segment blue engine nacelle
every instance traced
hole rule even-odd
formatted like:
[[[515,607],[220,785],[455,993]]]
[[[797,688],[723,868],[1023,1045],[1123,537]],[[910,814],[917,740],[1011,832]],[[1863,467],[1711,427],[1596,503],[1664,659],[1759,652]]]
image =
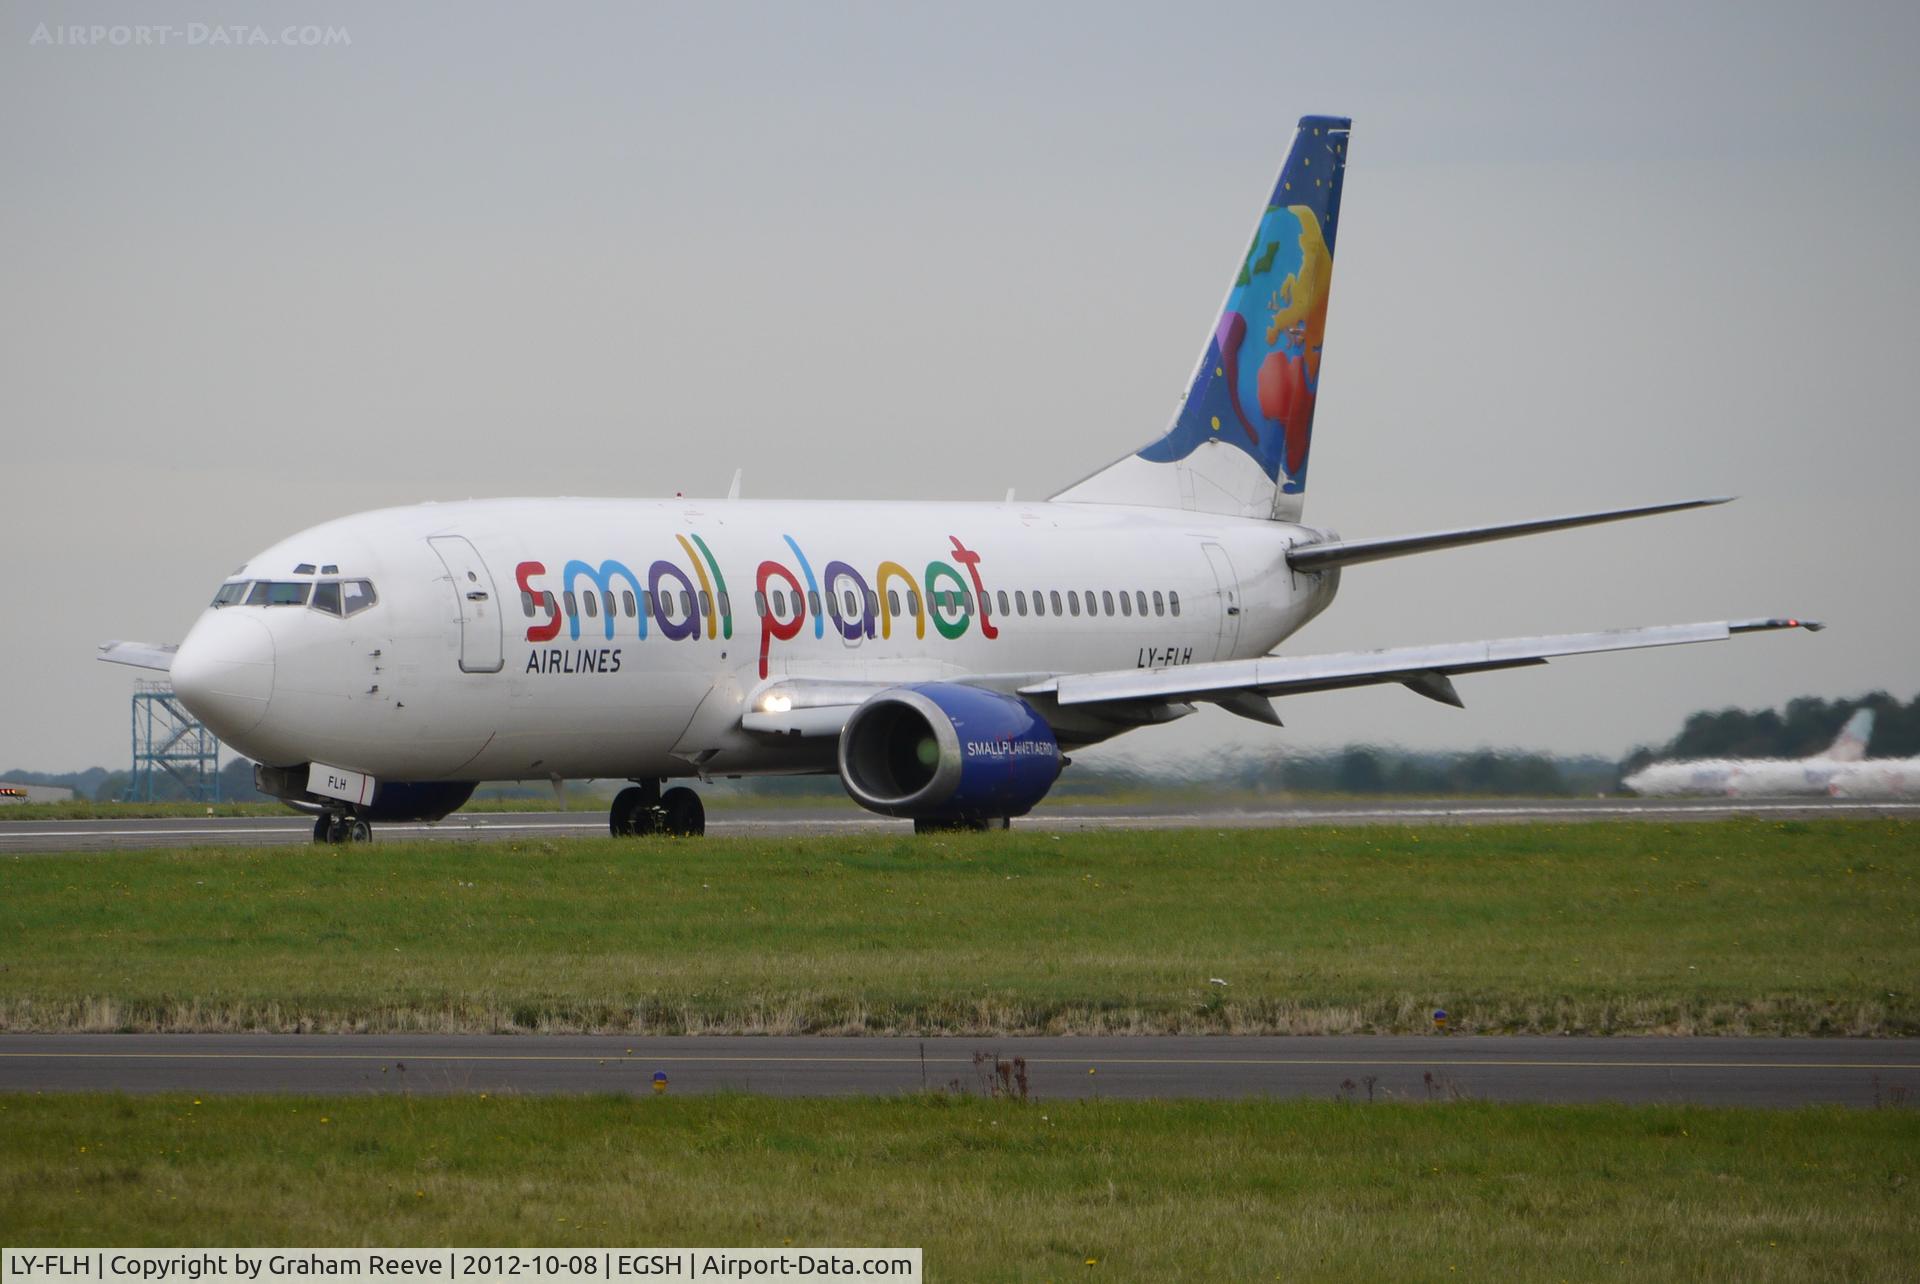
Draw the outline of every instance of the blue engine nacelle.
[[[984,821],[1026,814],[1051,789],[1064,763],[1051,727],[1028,703],[1018,697],[955,683],[927,683],[887,689],[865,700],[846,721],[838,746],[839,772],[847,792],[859,804],[880,814],[936,821]]]

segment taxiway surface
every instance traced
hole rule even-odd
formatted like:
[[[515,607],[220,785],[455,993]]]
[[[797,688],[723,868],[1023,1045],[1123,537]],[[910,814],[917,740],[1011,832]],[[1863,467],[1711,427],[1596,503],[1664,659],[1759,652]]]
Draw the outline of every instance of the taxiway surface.
[[[1014,823],[1020,827],[1052,832],[1123,829],[1241,828],[1322,825],[1485,824],[1611,820],[1696,821],[1748,816],[1774,819],[1920,817],[1920,802],[1861,803],[1824,799],[1690,800],[1600,798],[1572,800],[1520,800],[1408,799],[1322,802],[1254,808],[1180,807],[1162,803],[1123,805],[1099,804],[1043,809]],[[311,843],[312,820],[293,814],[281,816],[57,821],[0,821],[0,853],[223,845],[277,845]],[[376,824],[375,840],[493,841],[606,835],[605,815],[575,811],[459,813],[437,824]],[[870,815],[848,804],[844,807],[810,806],[783,811],[776,806],[716,809],[708,814],[710,836],[784,837],[825,834],[910,832],[910,822]]]
[[[786,1096],[824,1096],[945,1090],[984,1094],[1026,1078],[1029,1094],[1038,1099],[1297,1097],[1535,1102],[1657,1102],[1782,1107],[1827,1103],[1866,1108],[1920,1100],[1920,1041],[1830,1039],[1507,1037],[1164,1037],[856,1038],[547,1036],[14,1034],[0,1037],[0,1092],[84,1091],[349,1095],[380,1092],[525,1094],[652,1093],[656,1073],[672,1093],[734,1091]]]

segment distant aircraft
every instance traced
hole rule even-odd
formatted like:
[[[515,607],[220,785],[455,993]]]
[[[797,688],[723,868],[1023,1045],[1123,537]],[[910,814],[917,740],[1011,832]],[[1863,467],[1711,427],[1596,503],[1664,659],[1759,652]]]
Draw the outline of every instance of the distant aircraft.
[[[1920,756],[1901,759],[1868,759],[1844,765],[1836,771],[1829,791],[1836,797],[1867,800],[1920,798]]]
[[[1828,795],[1843,771],[1874,765],[1863,762],[1875,715],[1869,707],[1857,709],[1825,752],[1799,760],[1750,759],[1746,760],[1720,759],[1653,763],[1621,782],[1628,788],[1644,796],[1731,796],[1735,797]]]
[[[1272,655],[1275,648],[1330,604],[1347,565],[1721,502],[1702,499],[1396,537],[1349,540],[1301,523],[1350,121],[1304,117],[1172,423],[1162,436],[1043,502],[963,503],[507,498],[376,511],[327,522],[266,549],[234,573],[178,648],[109,642],[101,659],[166,670],[187,708],[257,763],[260,788],[316,814],[316,841],[365,840],[375,819],[436,819],[459,807],[481,780],[631,779],[609,812],[612,833],[701,834],[705,811],[695,790],[667,781],[740,775],[837,772],[856,803],[927,829],[1003,827],[1046,795],[1074,749],[1212,705],[1275,726],[1274,696],[1390,682],[1457,707],[1452,675],[1539,664],[1552,657],[1706,641],[1802,624],[1777,617],[1316,655]],[[1088,424],[1058,423],[1052,431],[1089,437]]]

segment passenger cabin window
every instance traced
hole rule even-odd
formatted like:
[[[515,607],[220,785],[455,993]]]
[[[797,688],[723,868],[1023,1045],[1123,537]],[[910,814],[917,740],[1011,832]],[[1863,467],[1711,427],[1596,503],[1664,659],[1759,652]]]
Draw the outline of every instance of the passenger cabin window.
[[[636,599],[632,590],[622,590],[622,600],[625,614],[627,618],[634,618],[637,612]]]
[[[591,590],[584,592],[584,605],[586,618],[596,618],[598,614],[598,601],[597,594]]]
[[[1177,618],[1181,613],[1180,602],[1177,591],[1169,590],[1168,595],[1169,610],[1171,615]]]
[[[1052,614],[1058,616],[1063,613],[1061,596],[1058,590],[1049,590],[1049,602]]]
[[[901,605],[898,590],[888,588],[887,595],[888,613],[890,617],[897,618],[901,615]]]
[[[1145,617],[1147,613],[1147,597],[1145,591],[1140,591],[1136,590],[1134,595],[1137,614],[1142,617]]]
[[[565,612],[568,617],[576,617],[579,612],[577,597],[574,590],[566,590],[563,595],[563,599],[565,606]]]
[[[525,617],[531,619],[535,613],[535,601],[534,596],[531,592],[522,590],[520,597]]]
[[[1005,590],[996,590],[996,595],[999,612],[1002,616],[1011,614],[1008,594]]]
[[[314,610],[336,616],[343,615],[340,583],[333,581],[325,581],[315,585],[310,605]]]
[[[1066,595],[1069,612],[1073,617],[1078,617],[1081,612],[1080,600],[1077,591],[1069,590]]]
[[[1132,605],[1130,596],[1126,591],[1122,591],[1119,596],[1119,600],[1122,616],[1132,616]]]
[[[1163,595],[1161,591],[1155,590],[1152,595],[1154,614],[1161,617],[1165,612]]]
[[[1027,615],[1028,611],[1026,597],[1024,591],[1020,590],[1016,590],[1013,595],[1014,601],[1018,614],[1023,617]]]

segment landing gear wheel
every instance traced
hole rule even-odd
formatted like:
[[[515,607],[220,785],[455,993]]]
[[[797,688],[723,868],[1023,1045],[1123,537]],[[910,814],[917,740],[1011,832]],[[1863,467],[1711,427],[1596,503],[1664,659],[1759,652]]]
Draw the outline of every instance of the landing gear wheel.
[[[345,841],[352,843],[366,843],[372,841],[372,830],[369,822],[364,819],[355,818],[345,825]]]
[[[317,817],[314,828],[314,842],[330,845],[338,845],[351,840],[350,832],[352,823],[348,817],[330,813]]]
[[[325,844],[333,841],[331,834],[333,817],[323,814],[315,818],[313,830],[313,841],[318,844]]]
[[[609,812],[609,830],[614,837],[644,836],[661,832],[661,799],[657,783],[650,786],[637,786],[623,789],[614,799]]]
[[[665,791],[660,800],[663,816],[662,831],[669,835],[679,837],[699,837],[704,835],[705,823],[704,807],[697,793],[687,787],[677,787]]]
[[[914,829],[916,834],[1004,831],[1010,829],[1010,818],[999,817],[983,819],[943,819],[915,818]]]

